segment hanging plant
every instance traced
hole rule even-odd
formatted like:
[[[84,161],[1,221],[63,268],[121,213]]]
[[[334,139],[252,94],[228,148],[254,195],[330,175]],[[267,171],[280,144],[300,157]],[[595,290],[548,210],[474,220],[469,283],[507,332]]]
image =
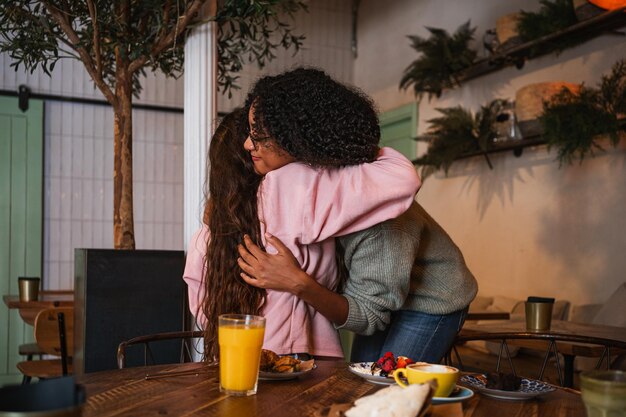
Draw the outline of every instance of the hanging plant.
[[[412,43],[411,47],[422,55],[407,67],[400,82],[400,88],[405,89],[413,86],[416,97],[420,97],[426,92],[430,98],[434,96],[439,97],[445,88],[451,88],[459,85],[459,76],[461,72],[471,66],[477,56],[477,52],[469,48],[469,44],[473,39],[476,28],[470,28],[470,20],[468,22],[460,26],[452,36],[445,30],[437,28],[427,28],[431,35],[428,39],[413,35],[408,36]]]
[[[414,162],[418,165],[422,165],[422,176],[425,177],[442,168],[446,174],[454,161],[463,155],[474,152],[485,152],[494,147],[494,140],[498,135],[495,125],[498,117],[508,103],[508,100],[497,99],[484,106],[475,114],[460,106],[449,108],[436,109],[443,116],[428,120],[430,127],[427,135],[417,140],[429,142],[428,152]],[[486,153],[485,158],[490,168],[493,168]]]
[[[518,21],[517,30],[522,42],[529,42],[542,37],[565,29],[577,23],[579,23],[572,0],[540,0],[542,6],[538,12],[531,12],[521,11]],[[565,49],[582,43],[591,38],[591,35],[577,35],[579,36],[562,37],[531,48],[529,56],[531,58],[538,55],[553,52],[559,53]]]
[[[582,86],[577,94],[565,89],[544,104],[544,108],[540,121],[549,149],[555,146],[558,150],[557,158],[561,165],[565,163],[570,164],[575,160],[581,161],[588,156],[594,156],[594,150],[604,150],[598,141],[602,135],[608,135],[611,145],[616,146],[623,135],[624,127],[623,118],[626,113],[626,61],[622,60],[615,63],[609,76],[603,76],[598,88]]]

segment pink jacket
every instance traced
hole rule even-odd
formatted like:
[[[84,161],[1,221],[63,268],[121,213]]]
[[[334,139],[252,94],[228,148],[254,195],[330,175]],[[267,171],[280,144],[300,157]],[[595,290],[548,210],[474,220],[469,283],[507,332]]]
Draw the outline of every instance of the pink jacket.
[[[398,216],[409,208],[421,183],[412,163],[392,148],[383,148],[375,162],[336,169],[316,169],[301,163],[291,163],[266,175],[259,189],[259,214],[262,235],[266,231],[279,238],[292,252],[306,272],[327,288],[334,290],[338,284],[334,237],[362,230],[381,222]],[[268,290],[263,314],[266,318],[264,347],[280,354],[306,352],[318,356],[343,357],[337,332],[331,322],[307,304],[290,293]],[[184,277],[188,285],[190,310],[195,314],[203,295],[202,279],[204,275],[206,243],[209,237],[208,228],[204,226],[193,236],[189,245]],[[275,249],[264,242],[267,252],[276,253]]]

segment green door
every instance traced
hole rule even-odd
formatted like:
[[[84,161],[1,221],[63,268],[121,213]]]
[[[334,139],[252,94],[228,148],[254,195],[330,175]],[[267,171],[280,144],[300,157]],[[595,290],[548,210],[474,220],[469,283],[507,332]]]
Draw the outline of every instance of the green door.
[[[30,100],[28,111],[22,112],[18,107],[18,98],[0,97],[0,294],[18,294],[18,276],[41,276],[42,269],[43,173],[43,102],[38,100]],[[0,307],[0,385],[20,381],[21,376],[15,365],[23,358],[18,355],[18,345],[33,341],[33,328],[24,323],[16,310],[9,310],[4,303]]]
[[[417,124],[418,110],[417,103],[414,102],[386,112],[379,115],[380,126],[381,130],[381,146],[387,146],[395,149],[411,160],[415,159],[417,148],[415,140],[417,136]]]

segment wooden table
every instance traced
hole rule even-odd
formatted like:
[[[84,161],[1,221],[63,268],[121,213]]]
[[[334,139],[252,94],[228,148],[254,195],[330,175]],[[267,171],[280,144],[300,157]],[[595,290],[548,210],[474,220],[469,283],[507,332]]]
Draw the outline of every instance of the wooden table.
[[[3,300],[6,306],[10,309],[19,309],[19,313],[23,320],[28,324],[33,325],[37,313],[43,309],[53,307],[74,307],[74,292],[71,290],[59,290],[57,291],[39,291],[39,299],[35,301],[20,301],[18,295],[3,295]]]
[[[626,328],[593,324],[577,323],[552,319],[550,331],[532,332],[527,332],[524,318],[511,320],[482,322],[478,324],[466,322],[459,335],[458,340],[499,340],[506,339],[508,344],[533,349],[547,351],[550,341],[554,340],[559,353],[564,356],[564,385],[570,387],[573,383],[574,361],[576,356],[599,358],[605,353],[605,346],[611,346],[610,354],[626,353]]]
[[[479,311],[469,311],[466,320],[470,321],[477,320],[506,320],[510,319],[510,313],[506,312]]]
[[[318,361],[317,369],[297,379],[288,381],[260,381],[257,395],[249,397],[229,397],[219,392],[217,366],[195,376],[184,376],[146,380],[146,373],[170,372],[184,370],[201,369],[201,364],[183,364],[132,368],[81,375],[77,380],[86,387],[88,397],[83,412],[83,417],[98,417],[131,415],[139,417],[160,415],[181,416],[303,417],[320,415],[321,411],[333,404],[351,402],[360,397],[371,394],[383,387],[372,384],[349,372],[344,361]],[[503,401],[482,396],[478,393],[464,403],[449,404],[433,406],[432,417],[454,416],[488,417],[501,416],[584,417],[585,413],[580,394],[576,391],[560,388],[536,400],[524,401]]]

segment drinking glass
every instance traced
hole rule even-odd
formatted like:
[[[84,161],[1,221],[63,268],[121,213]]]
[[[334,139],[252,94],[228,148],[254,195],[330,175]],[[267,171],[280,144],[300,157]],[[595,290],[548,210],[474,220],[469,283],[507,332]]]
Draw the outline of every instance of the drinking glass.
[[[39,293],[40,279],[39,277],[18,277],[19,298],[21,302],[36,301],[38,300]]]
[[[555,298],[552,298],[529,296],[525,304],[525,309],[526,325],[527,331],[550,331],[552,314]]]
[[[581,373],[581,393],[583,402],[586,408],[588,417],[626,417],[626,372],[618,370],[595,370]]]
[[[220,391],[230,395],[247,396],[256,394],[261,352],[264,337],[265,325],[265,317],[242,314],[227,314],[219,316],[218,337],[220,356]]]

